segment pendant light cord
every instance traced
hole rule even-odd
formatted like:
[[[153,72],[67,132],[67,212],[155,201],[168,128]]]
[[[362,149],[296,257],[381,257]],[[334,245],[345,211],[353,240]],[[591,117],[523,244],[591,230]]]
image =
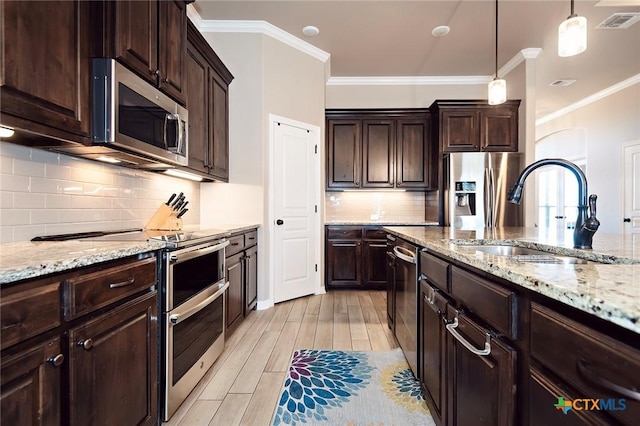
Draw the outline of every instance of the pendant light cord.
[[[495,5],[495,20],[496,24],[495,33],[495,79],[498,79],[498,0],[496,0]]]

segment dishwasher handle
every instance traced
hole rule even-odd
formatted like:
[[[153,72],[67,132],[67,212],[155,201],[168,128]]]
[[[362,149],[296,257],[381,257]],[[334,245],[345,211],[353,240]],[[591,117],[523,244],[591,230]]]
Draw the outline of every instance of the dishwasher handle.
[[[393,253],[399,258],[409,263],[416,264],[417,264],[417,257],[415,253],[410,250],[400,246],[394,246],[393,249]]]

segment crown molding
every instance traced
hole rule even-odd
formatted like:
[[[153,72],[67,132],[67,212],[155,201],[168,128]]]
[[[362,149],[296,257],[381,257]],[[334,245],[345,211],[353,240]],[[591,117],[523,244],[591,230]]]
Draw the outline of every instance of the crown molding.
[[[203,20],[202,19],[198,12],[193,5],[193,3],[187,5],[187,16],[191,21],[197,29],[200,29]]]
[[[539,56],[542,51],[542,48],[526,48],[521,50],[504,65],[500,68],[498,72],[501,77],[503,77],[507,75],[521,63],[527,59],[535,59]]]
[[[544,124],[569,113],[616,93],[629,87],[640,83],[640,74],[637,74],[629,78],[607,88],[560,109],[537,120],[534,125],[538,126]]]
[[[363,85],[385,86],[402,85],[415,85],[419,86],[428,85],[478,85],[487,84],[492,80],[492,76],[390,76],[386,77],[330,77],[326,85],[333,85],[337,86],[344,85],[352,85],[356,86]]]

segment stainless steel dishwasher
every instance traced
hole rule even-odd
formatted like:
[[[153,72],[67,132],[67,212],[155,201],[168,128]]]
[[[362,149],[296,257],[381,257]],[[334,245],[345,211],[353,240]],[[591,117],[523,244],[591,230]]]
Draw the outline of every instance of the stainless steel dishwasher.
[[[396,290],[395,309],[395,334],[399,344],[415,377],[418,378],[417,347],[417,320],[418,290],[417,269],[418,247],[400,239],[396,239],[393,248],[393,253],[396,257],[396,269],[395,286]]]

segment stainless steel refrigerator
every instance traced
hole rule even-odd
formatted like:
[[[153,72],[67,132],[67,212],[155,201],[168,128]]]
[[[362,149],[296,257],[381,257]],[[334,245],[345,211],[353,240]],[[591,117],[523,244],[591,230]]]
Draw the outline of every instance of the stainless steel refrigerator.
[[[450,153],[445,155],[444,162],[445,189],[444,194],[445,212],[444,216],[446,225],[463,229],[477,229],[485,227],[523,226],[523,206],[510,204],[507,200],[508,192],[515,182],[523,166],[522,161],[522,155],[517,153],[488,153]]]

